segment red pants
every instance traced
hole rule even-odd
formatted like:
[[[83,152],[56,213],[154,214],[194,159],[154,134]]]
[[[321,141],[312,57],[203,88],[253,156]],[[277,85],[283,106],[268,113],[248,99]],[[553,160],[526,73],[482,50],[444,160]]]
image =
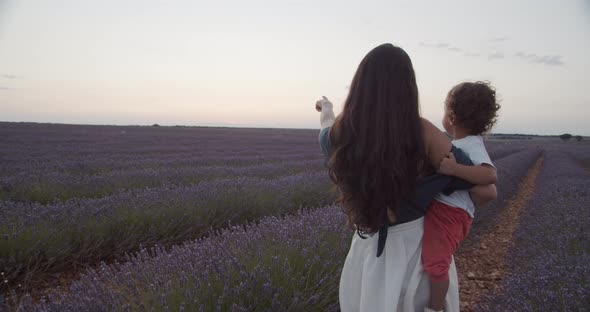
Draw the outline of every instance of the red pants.
[[[437,201],[433,201],[430,205],[425,216],[424,227],[424,232],[422,246],[422,260],[424,268],[432,282],[437,282],[449,280],[448,272],[450,265],[452,256],[459,244],[466,236],[472,223],[472,219],[466,211],[460,208],[452,207]]]

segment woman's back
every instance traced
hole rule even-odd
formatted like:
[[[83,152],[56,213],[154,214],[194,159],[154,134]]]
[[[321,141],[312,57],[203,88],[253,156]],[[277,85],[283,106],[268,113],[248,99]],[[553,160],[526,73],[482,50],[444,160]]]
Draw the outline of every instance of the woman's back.
[[[404,202],[393,217],[388,219],[390,223],[402,222],[394,226],[384,227],[376,234],[363,237],[356,232],[353,236],[350,249],[347,255],[340,279],[339,293],[340,307],[342,311],[423,311],[430,297],[430,283],[428,277],[424,272],[422,264],[422,241],[425,210],[420,209],[425,205],[407,205],[404,198]],[[424,145],[426,150],[427,161],[420,174],[427,175],[434,169],[429,170],[425,167],[436,168],[440,161],[452,148],[448,138],[429,122],[423,119],[422,124]],[[449,287],[445,301],[445,311],[459,311],[459,297],[457,272],[453,259],[449,269]]]
[[[339,296],[342,311],[423,311],[429,297],[429,281],[423,270],[421,262],[421,243],[423,231],[423,213],[412,200],[417,192],[416,181],[436,169],[440,161],[451,149],[450,141],[435,127],[419,115],[418,94],[414,72],[410,59],[402,49],[388,44],[373,49],[362,61],[351,84],[350,90],[342,112],[333,123],[325,123],[326,116],[333,116],[333,112],[322,112],[322,127],[328,126],[320,132],[320,141],[326,144],[322,148],[329,157],[328,166],[331,178],[339,190],[338,200],[349,220],[356,230],[342,271]],[[447,300],[446,311],[458,311],[458,292],[456,271],[453,263],[449,272],[451,283]]]
[[[329,139],[333,149],[328,164],[330,176],[340,191],[338,202],[343,208],[351,224],[355,224],[359,232],[367,234],[375,233],[389,219],[396,219],[399,215],[398,209],[404,198],[412,196],[416,178],[420,175],[426,154],[423,137],[423,127],[419,113],[418,94],[414,72],[410,58],[402,49],[387,43],[375,48],[362,60],[352,81],[343,111],[336,119],[331,129]]]

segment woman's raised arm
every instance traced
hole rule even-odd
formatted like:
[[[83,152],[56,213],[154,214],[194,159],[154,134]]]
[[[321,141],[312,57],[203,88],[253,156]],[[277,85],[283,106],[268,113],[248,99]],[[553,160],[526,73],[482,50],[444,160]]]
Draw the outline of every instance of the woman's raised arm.
[[[320,121],[321,129],[324,129],[332,126],[335,120],[335,115],[333,111],[333,104],[324,96],[321,97],[323,98],[317,101],[315,106],[317,111],[321,113],[320,116]]]

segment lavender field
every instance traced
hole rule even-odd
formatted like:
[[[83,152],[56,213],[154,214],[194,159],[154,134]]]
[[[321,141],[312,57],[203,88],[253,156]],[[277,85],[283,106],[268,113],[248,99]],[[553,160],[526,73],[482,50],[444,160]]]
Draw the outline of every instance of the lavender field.
[[[590,225],[590,179],[588,168],[584,169],[577,162],[590,159],[588,149],[577,151],[572,159],[572,150],[564,151],[553,148],[547,151],[537,182],[535,195],[528,205],[514,238],[517,247],[508,257],[509,268],[512,273],[504,282],[505,293],[488,296],[480,305],[480,311],[588,311],[590,304],[590,235],[588,226]]]
[[[353,233],[346,227],[339,207],[332,205],[334,197],[317,141],[316,130],[94,126],[0,123],[0,267],[5,281],[0,288],[0,309],[26,311],[338,311],[338,284],[340,271]],[[498,169],[498,199],[478,211],[468,243],[473,244],[495,221],[531,166],[540,158],[544,159],[537,186],[538,194],[528,205],[515,239],[517,248],[509,255],[515,274],[505,280],[507,293],[484,298],[481,309],[543,311],[548,299],[556,303],[551,310],[571,311],[590,305],[588,293],[590,241],[588,231],[590,216],[588,191],[590,147],[586,142],[532,141],[491,141],[486,142],[489,153]]]

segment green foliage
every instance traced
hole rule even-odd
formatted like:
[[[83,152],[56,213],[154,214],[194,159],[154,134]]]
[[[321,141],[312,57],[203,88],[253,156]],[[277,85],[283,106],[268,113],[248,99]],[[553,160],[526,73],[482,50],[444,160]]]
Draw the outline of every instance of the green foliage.
[[[278,192],[270,190],[250,187],[227,190],[220,197],[187,199],[183,201],[157,202],[141,208],[122,206],[109,215],[91,216],[73,226],[67,222],[58,222],[49,220],[41,224],[26,225],[17,231],[8,223],[0,224],[0,233],[14,233],[5,235],[4,239],[0,239],[0,268],[9,274],[9,278],[25,285],[32,281],[42,280],[58,272],[97,262],[123,258],[125,254],[139,250],[141,246],[163,246],[167,248],[187,240],[205,236],[211,230],[225,227],[228,223],[241,224],[255,220],[267,215],[282,215],[296,212],[303,207],[318,207],[330,203],[332,199],[328,191],[331,184],[324,181],[314,181],[316,183],[296,185],[288,192]]]
[[[559,136],[563,141],[567,141],[571,139],[572,137],[572,135],[568,133],[564,133],[566,134],[563,134]]]
[[[61,202],[76,198],[99,198],[115,194],[122,190],[126,190],[159,187],[165,185],[189,186],[205,181],[210,181],[223,179],[234,178],[234,173],[223,168],[213,169],[209,172],[192,174],[188,173],[180,175],[165,175],[165,168],[152,166],[152,169],[161,169],[162,175],[139,173],[128,179],[110,178],[106,174],[103,179],[91,179],[76,184],[67,179],[55,180],[51,174],[44,175],[40,174],[35,180],[6,187],[0,187],[0,200],[23,202],[37,202],[43,204],[49,204]],[[248,172],[248,176],[270,179],[307,172],[324,170],[319,164],[303,167],[296,165],[286,165],[273,171],[261,169],[257,172],[255,167],[252,172]],[[231,163],[237,168],[254,166],[253,162],[249,161],[244,163],[236,162]],[[186,168],[188,172],[192,167],[178,166],[178,170]],[[151,166],[144,166],[143,169],[149,169]],[[215,164],[206,164],[213,167]],[[218,166],[223,166],[221,162]]]

